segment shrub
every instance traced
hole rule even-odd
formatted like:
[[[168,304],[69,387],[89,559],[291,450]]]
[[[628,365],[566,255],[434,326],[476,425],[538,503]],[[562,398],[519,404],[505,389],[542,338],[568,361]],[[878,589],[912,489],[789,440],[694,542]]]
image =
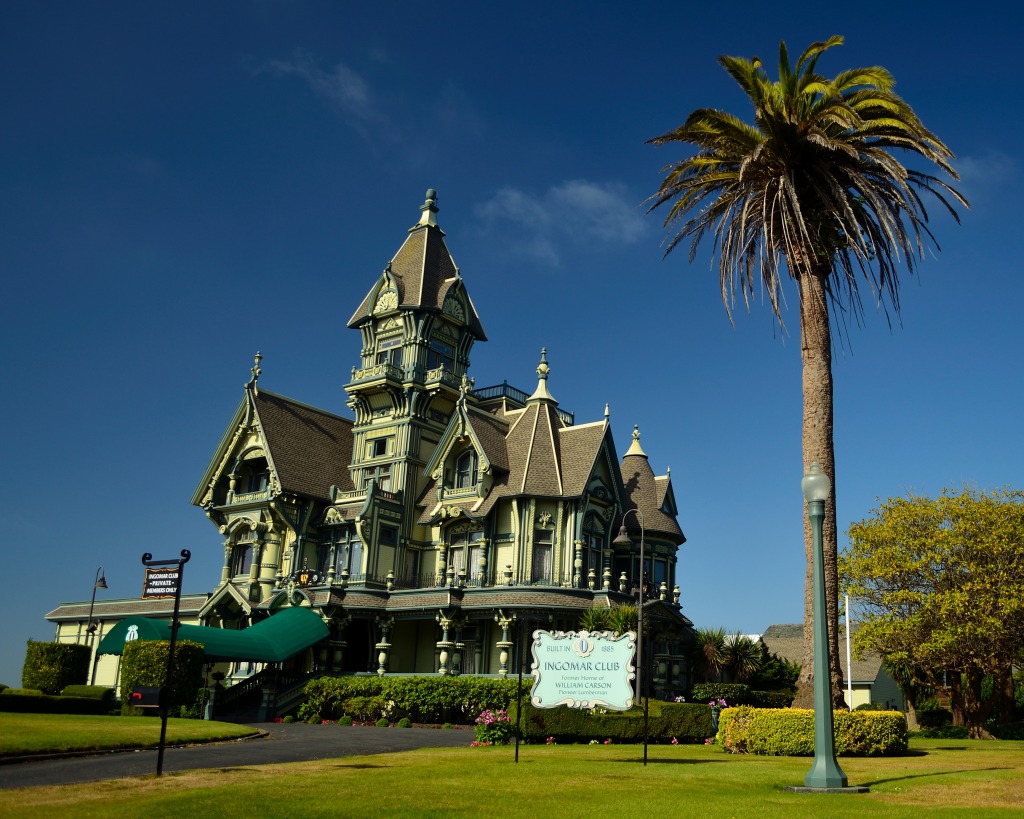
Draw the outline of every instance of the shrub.
[[[507,744],[515,735],[515,728],[506,711],[502,710],[493,711],[485,710],[475,719],[475,738],[477,743],[482,744],[496,745]]]
[[[749,685],[736,683],[703,683],[693,685],[689,699],[695,702],[708,702],[714,700],[724,699],[731,705],[749,705],[761,708],[788,708],[793,701],[794,695],[792,691],[788,689],[775,691],[760,691],[751,689]]]
[[[375,726],[381,728],[386,728],[390,727],[390,721],[386,718],[382,717],[375,722]]]
[[[1004,740],[1024,740],[1024,722],[1013,722],[1015,723],[998,724],[991,727],[990,731],[997,739]]]
[[[75,644],[48,642],[40,642],[29,640],[22,672],[22,685],[26,688],[36,688],[48,694],[57,694],[68,685],[87,683],[91,652],[88,646]]]
[[[763,755],[812,756],[814,752],[814,711],[799,709],[757,709],[745,706],[722,710],[717,741],[726,750],[733,753],[751,753]],[[849,756],[877,756],[900,755],[907,750],[907,728],[905,716],[901,712],[844,711],[834,711],[835,754]]]
[[[127,700],[130,692],[139,687],[156,687],[164,685],[169,648],[169,641],[136,640],[125,643],[121,666],[121,690],[125,693],[123,700]],[[203,645],[192,641],[178,640],[175,647],[174,677],[170,682],[170,709],[176,714],[182,706],[188,708],[194,705],[196,692],[201,686],[202,668],[204,657]]]
[[[953,716],[951,711],[942,707],[937,700],[930,698],[921,701],[915,710],[917,719],[919,724],[922,728],[941,728],[952,724]]]
[[[347,702],[355,697],[383,699],[379,712],[366,719],[386,716],[395,720],[408,716],[413,722],[428,723],[449,722],[469,726],[482,710],[507,709],[517,693],[517,680],[507,678],[499,679],[464,676],[434,676],[404,677],[322,677],[310,681],[305,688],[306,701],[298,712],[303,719],[306,714],[321,714],[325,718],[337,718],[347,713]]]
[[[923,738],[942,739],[968,739],[968,729],[964,726],[957,726],[947,725],[942,727],[926,728],[919,731],[916,735]]]
[[[109,711],[109,703],[94,698],[46,695],[34,690],[18,689],[8,689],[0,694],[0,711],[15,713],[35,713],[89,715],[106,715]]]
[[[700,683],[693,686],[691,692],[690,700],[696,702],[708,702],[713,700],[724,699],[730,703],[738,703],[747,704],[750,696],[750,687],[744,684],[734,683]]]
[[[352,697],[345,700],[343,706],[344,713],[364,722],[371,722],[383,718],[383,712],[388,702],[381,696],[364,696],[362,697]]]
[[[411,720],[407,717],[403,717],[397,722],[397,727],[402,728],[411,728],[413,724]]]
[[[857,706],[852,710],[856,711],[882,711],[887,710],[882,703],[871,702],[869,703],[863,703]]]
[[[115,696],[115,690],[111,687],[91,685],[68,685],[61,692],[61,696],[69,696],[82,697],[101,700],[105,703],[109,704],[113,703]]]
[[[524,702],[521,721],[522,737],[536,740],[554,737],[556,742],[582,742],[594,739],[602,742],[608,738],[616,743],[638,743],[643,741],[643,707],[636,706],[625,712],[597,713],[563,706],[549,709],[539,709]],[[653,743],[669,743],[674,737],[679,742],[699,743],[712,735],[711,710],[705,704],[679,703],[664,703],[652,700],[649,705],[648,740]],[[510,709],[510,721],[514,727],[519,716],[513,705]]]

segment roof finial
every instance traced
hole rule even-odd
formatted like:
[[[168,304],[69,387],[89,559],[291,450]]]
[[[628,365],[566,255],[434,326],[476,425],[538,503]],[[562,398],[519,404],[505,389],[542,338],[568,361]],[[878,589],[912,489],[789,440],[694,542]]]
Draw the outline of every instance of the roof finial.
[[[439,210],[436,203],[437,193],[435,189],[428,189],[426,192],[426,199],[424,203],[420,208],[422,214],[417,227],[422,226],[430,226],[437,227],[437,223],[435,215]]]
[[[254,364],[251,369],[252,377],[245,387],[253,387],[254,394],[258,394],[258,379],[261,373],[260,364],[262,357],[261,353],[258,350],[254,358]]]
[[[632,435],[632,442],[624,457],[627,457],[633,455],[638,455],[643,457],[647,457],[640,445],[640,434],[638,425],[634,425],[634,429]]]
[[[541,353],[541,360],[536,371],[538,375],[538,385],[530,400],[535,399],[541,399],[555,401],[548,389],[546,383],[550,369],[547,362],[546,353],[546,348],[542,348]]]
[[[608,403],[606,403],[604,410],[604,417],[606,422],[609,420],[610,416],[610,408]]]

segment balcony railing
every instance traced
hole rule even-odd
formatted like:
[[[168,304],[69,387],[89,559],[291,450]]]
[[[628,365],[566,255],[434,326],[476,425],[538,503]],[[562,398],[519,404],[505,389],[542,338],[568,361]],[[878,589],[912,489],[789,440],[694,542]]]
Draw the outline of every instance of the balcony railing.
[[[352,373],[352,382],[355,383],[367,380],[381,378],[387,378],[402,382],[403,376],[403,372],[401,368],[393,364],[387,362],[360,369],[353,368]]]
[[[253,492],[228,492],[225,505],[242,504],[269,500],[271,495],[270,488],[268,487],[262,490]]]

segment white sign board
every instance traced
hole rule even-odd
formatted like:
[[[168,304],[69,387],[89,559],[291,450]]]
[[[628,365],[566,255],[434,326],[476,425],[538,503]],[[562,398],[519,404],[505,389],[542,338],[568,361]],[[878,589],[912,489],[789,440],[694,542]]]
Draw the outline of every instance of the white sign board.
[[[631,631],[614,637],[611,632],[550,632],[538,630],[533,633],[532,654],[532,674],[535,680],[531,692],[531,702],[535,707],[548,708],[564,705],[577,708],[591,708],[599,706],[614,710],[628,710],[634,701],[631,683],[635,676],[634,659],[637,635]]]

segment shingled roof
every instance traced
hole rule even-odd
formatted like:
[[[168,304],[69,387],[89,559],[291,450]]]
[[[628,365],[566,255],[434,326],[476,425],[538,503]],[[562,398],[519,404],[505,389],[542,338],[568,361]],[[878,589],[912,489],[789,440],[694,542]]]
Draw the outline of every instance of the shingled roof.
[[[421,208],[423,215],[419,223],[410,229],[410,233],[388,265],[385,275],[393,279],[397,288],[399,309],[441,313],[446,295],[462,283],[461,276],[444,241],[444,233],[434,219],[437,209],[435,191],[427,191],[427,200]],[[373,316],[374,303],[379,287],[371,289],[348,322],[348,327],[359,327]],[[486,340],[486,335],[474,305],[466,291],[468,307],[466,322],[471,333],[479,340]]]
[[[761,639],[769,651],[788,661],[803,664],[804,645],[802,624],[774,624],[765,631]],[[839,661],[844,680],[849,679],[856,683],[868,682],[873,683],[876,679],[882,666],[881,656],[871,653],[860,660],[853,658],[852,667],[852,677],[848,676],[846,652],[842,649],[839,653]],[[845,640],[845,627],[840,623],[840,640]]]
[[[351,491],[354,487],[348,467],[351,461],[353,444],[352,421],[279,395],[260,389],[253,396],[256,413],[262,427],[270,458],[284,491],[328,500],[330,486],[335,485],[342,491]]]
[[[678,544],[684,543],[686,539],[675,517],[665,512],[667,495],[671,490],[670,480],[667,476],[655,477],[647,456],[640,446],[638,427],[634,427],[633,443],[624,456],[620,468],[624,488],[630,502],[628,508],[636,508],[642,513],[645,531],[649,533],[656,533],[674,540]],[[638,528],[633,515],[627,520],[627,529]]]

